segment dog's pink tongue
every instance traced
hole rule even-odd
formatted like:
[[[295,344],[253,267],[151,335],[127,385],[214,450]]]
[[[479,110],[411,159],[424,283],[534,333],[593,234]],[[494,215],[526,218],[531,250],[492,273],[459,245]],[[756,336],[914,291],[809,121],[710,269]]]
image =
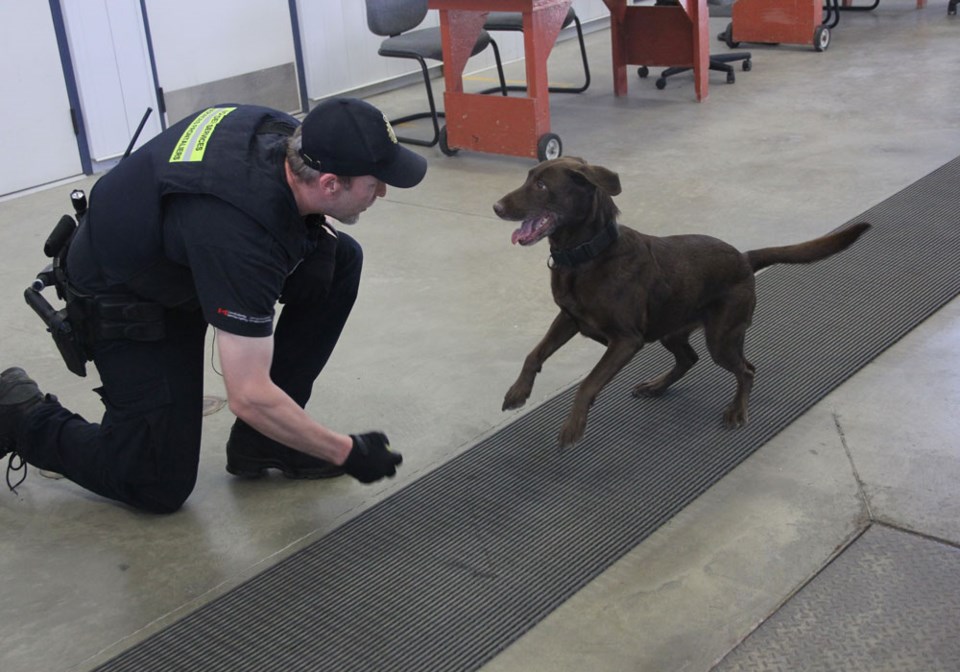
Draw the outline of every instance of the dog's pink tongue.
[[[529,240],[534,231],[536,219],[527,219],[522,222],[521,227],[515,230],[512,235],[512,244],[516,244],[518,243],[522,244]]]

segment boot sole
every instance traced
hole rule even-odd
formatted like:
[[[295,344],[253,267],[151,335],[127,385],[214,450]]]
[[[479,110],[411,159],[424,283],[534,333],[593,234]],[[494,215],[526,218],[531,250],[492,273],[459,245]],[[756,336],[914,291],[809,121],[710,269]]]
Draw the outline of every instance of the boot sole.
[[[292,469],[279,462],[273,461],[266,461],[246,462],[242,465],[228,462],[225,469],[232,475],[250,479],[257,479],[263,477],[268,469],[280,470],[284,477],[294,480],[318,480],[338,477],[345,474],[344,468],[335,465],[314,469]]]

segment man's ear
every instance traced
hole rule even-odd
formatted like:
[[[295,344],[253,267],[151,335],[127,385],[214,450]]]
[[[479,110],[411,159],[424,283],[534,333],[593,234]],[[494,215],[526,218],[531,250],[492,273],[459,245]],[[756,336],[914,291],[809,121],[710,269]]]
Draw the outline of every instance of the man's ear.
[[[321,173],[317,179],[319,184],[324,191],[325,192],[331,195],[335,195],[341,186],[338,177],[331,173]]]

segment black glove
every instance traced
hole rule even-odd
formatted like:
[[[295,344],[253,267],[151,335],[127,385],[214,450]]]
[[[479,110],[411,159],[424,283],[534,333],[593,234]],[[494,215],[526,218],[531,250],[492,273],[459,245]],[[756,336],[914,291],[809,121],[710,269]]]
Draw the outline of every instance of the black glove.
[[[394,476],[396,472],[396,466],[402,462],[402,455],[390,450],[387,436],[381,432],[372,432],[359,435],[350,435],[353,442],[353,447],[343,465],[344,470],[351,476],[364,483],[371,483],[387,476]]]

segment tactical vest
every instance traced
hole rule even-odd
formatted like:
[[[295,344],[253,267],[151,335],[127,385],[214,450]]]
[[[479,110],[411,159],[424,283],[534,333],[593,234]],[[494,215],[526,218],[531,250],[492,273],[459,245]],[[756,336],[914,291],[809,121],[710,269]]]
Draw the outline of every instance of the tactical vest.
[[[173,194],[205,194],[218,197],[244,212],[272,234],[291,256],[300,254],[305,227],[284,174],[285,138],[300,124],[294,117],[267,108],[247,105],[215,106],[178,122],[131,154],[96,183],[91,193],[88,213],[71,245],[67,265],[70,279],[87,288],[127,287],[148,298],[169,305],[177,301],[184,288],[172,287],[185,272],[163,258],[163,198]]]

